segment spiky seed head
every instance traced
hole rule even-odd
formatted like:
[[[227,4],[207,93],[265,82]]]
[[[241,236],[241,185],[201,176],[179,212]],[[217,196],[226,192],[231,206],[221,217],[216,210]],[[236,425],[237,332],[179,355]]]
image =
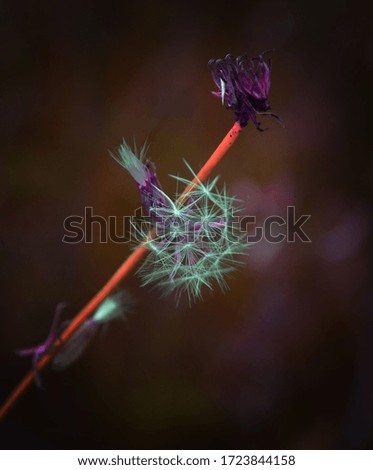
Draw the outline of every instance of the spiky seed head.
[[[213,290],[217,284],[223,291],[227,288],[226,277],[235,270],[240,263],[237,256],[245,253],[248,245],[245,241],[243,235],[236,234],[233,225],[235,218],[239,212],[236,206],[236,199],[227,195],[226,189],[219,190],[217,186],[218,177],[212,181],[205,183],[200,182],[195,188],[184,196],[181,204],[171,202],[157,211],[156,235],[152,239],[146,242],[150,253],[138,271],[143,280],[143,285],[155,284],[167,293],[174,292],[178,300],[182,294],[186,293],[190,301],[200,298],[204,287]],[[173,176],[178,182],[189,186],[192,181],[178,176]],[[143,230],[142,236],[146,239],[147,230]],[[196,175],[187,164],[194,178]],[[181,194],[176,194],[177,201]]]

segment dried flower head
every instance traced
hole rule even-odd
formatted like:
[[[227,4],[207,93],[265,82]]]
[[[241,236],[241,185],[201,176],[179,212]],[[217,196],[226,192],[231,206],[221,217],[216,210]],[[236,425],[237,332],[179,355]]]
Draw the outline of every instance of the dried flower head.
[[[204,183],[200,182],[193,190],[183,196],[183,203],[175,203],[162,192],[163,197],[167,200],[168,204],[157,211],[156,235],[146,242],[150,252],[139,271],[145,285],[156,283],[157,286],[164,289],[165,293],[175,292],[177,299],[185,292],[190,301],[201,297],[203,285],[212,290],[217,283],[223,291],[227,286],[225,277],[234,271],[241,262],[237,260],[236,255],[244,254],[247,245],[242,236],[234,233],[233,224],[238,211],[235,205],[236,199],[228,196],[225,188],[219,191],[216,185],[218,177],[211,182]],[[191,181],[177,176],[172,177],[189,187]],[[146,240],[147,230],[143,230],[142,237]],[[196,176],[192,169],[187,165],[194,178]],[[176,200],[181,196],[177,193]]]
[[[61,370],[65,369],[77,360],[85,350],[93,338],[102,327],[104,325],[118,318],[125,319],[131,308],[133,303],[131,298],[127,292],[123,291],[119,291],[118,293],[106,298],[96,310],[92,318],[88,319],[80,326],[66,343],[62,346],[53,359],[53,368],[57,370]]]
[[[220,98],[223,104],[234,112],[236,121],[243,127],[251,120],[259,131],[263,131],[257,119],[257,115],[269,115],[279,120],[278,116],[270,112],[270,106],[268,100],[270,86],[271,64],[271,59],[266,63],[263,57],[269,51],[265,51],[257,57],[249,58],[245,55],[234,58],[230,53],[223,59],[209,60],[209,66],[212,77],[219,91],[211,93]]]
[[[140,193],[141,201],[145,212],[149,215],[151,214],[152,208],[163,207],[166,203],[162,195],[162,192],[157,191],[157,188],[162,189],[156,173],[156,166],[148,159],[146,159],[146,155],[148,147],[146,144],[142,145],[139,154],[135,143],[134,152],[124,140],[123,142],[119,147],[117,153],[110,152],[110,155],[123,167],[128,171],[135,180]]]
[[[106,298],[97,309],[91,319],[86,320],[66,342],[60,348],[53,359],[53,369],[63,370],[77,360],[85,350],[89,343],[102,326],[118,318],[124,319],[126,314],[130,311],[133,303],[130,296],[125,291],[121,291],[111,296]],[[40,345],[32,348],[16,351],[21,356],[33,356],[32,363],[37,386],[41,387],[41,381],[37,371],[37,364],[44,355],[51,353],[57,340],[62,326],[61,321],[62,312],[66,305],[64,302],[57,305],[52,325],[46,341]]]

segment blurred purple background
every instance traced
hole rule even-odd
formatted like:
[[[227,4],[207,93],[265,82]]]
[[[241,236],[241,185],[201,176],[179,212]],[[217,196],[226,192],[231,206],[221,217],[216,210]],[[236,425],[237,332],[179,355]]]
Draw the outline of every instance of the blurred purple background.
[[[36,344],[46,337],[57,302],[68,301],[67,318],[71,318],[104,283],[130,251],[127,244],[62,244],[63,220],[71,214],[83,215],[85,205],[104,217],[130,215],[139,204],[138,191],[128,175],[108,156],[108,150],[117,147],[122,139],[152,142],[150,152],[165,190],[171,195],[176,188],[168,174],[188,175],[182,157],[198,170],[233,123],[233,116],[209,93],[214,87],[207,68],[208,60],[230,53],[255,55],[274,46],[271,105],[287,124],[284,130],[273,120],[261,121],[271,129],[259,134],[250,123],[217,170],[232,192],[242,199],[245,212],[263,218],[286,213],[286,205],[296,205],[296,213],[313,215],[305,227],[313,243],[271,245],[262,242],[252,249],[244,267],[235,275],[225,296],[219,292],[190,307],[184,301],[176,308],[173,298],[161,299],[157,291],[143,289],[135,276],[124,284],[137,303],[126,327],[119,324],[94,341],[80,361],[63,373],[43,373],[44,391],[32,387],[0,426],[2,448],[280,448],[370,448],[373,441],[373,338],[370,245],[371,229],[372,167],[367,98],[372,83],[373,41],[368,35],[369,15],[354,2],[328,1],[321,8],[312,2],[268,1],[202,2],[136,1],[77,1],[3,1],[0,6],[1,74],[1,236],[0,400],[4,399],[29,368],[28,360],[15,356],[15,349]]]

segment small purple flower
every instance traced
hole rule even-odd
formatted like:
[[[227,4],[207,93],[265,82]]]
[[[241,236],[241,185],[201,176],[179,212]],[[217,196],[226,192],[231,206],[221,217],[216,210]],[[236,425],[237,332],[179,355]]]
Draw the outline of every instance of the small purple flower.
[[[257,115],[269,115],[279,120],[278,116],[268,111],[271,109],[268,100],[268,96],[270,87],[271,59],[269,59],[268,64],[264,61],[263,56],[270,51],[265,51],[257,57],[249,58],[245,55],[234,58],[230,53],[223,59],[209,60],[209,66],[212,77],[219,91],[212,93],[221,99],[223,104],[234,112],[236,119],[242,127],[246,126],[251,119],[258,130],[263,131],[257,119]]]

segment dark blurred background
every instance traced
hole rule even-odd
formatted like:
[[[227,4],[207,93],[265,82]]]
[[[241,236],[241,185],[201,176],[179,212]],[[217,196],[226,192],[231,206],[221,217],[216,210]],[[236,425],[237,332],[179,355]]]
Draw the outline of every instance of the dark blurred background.
[[[90,299],[131,251],[127,244],[62,244],[63,220],[70,215],[83,215],[86,205],[102,216],[131,214],[140,202],[133,180],[108,156],[108,149],[116,148],[122,139],[152,142],[150,152],[165,190],[172,194],[176,188],[169,174],[188,176],[182,157],[198,170],[231,126],[234,118],[210,93],[214,87],[207,68],[208,59],[222,57],[227,53],[255,55],[268,48],[275,48],[270,100],[274,111],[286,122],[285,130],[267,118],[268,132],[258,133],[250,123],[217,170],[232,192],[242,199],[245,211],[262,219],[272,214],[285,215],[287,205],[295,205],[297,214],[313,215],[304,227],[313,243],[258,244],[230,283],[230,292],[210,294],[190,308],[186,300],[176,306],[173,298],[162,299],[156,290],[141,288],[139,279],[133,276],[124,283],[137,303],[127,325],[115,324],[103,338],[97,337],[79,362],[61,374],[49,370],[43,374],[44,391],[32,386],[0,426],[2,448],[156,449],[161,448],[371,448],[373,437],[373,336],[370,250],[372,181],[371,139],[368,135],[368,93],[372,84],[373,48],[368,2],[327,1],[320,5],[315,2],[265,1],[205,2],[67,0],[63,1],[2,1],[0,5],[1,71],[1,236],[0,400],[5,399],[31,365],[28,359],[16,357],[14,350],[42,342],[49,329],[56,304],[64,299],[69,305],[64,318],[71,318]]]

